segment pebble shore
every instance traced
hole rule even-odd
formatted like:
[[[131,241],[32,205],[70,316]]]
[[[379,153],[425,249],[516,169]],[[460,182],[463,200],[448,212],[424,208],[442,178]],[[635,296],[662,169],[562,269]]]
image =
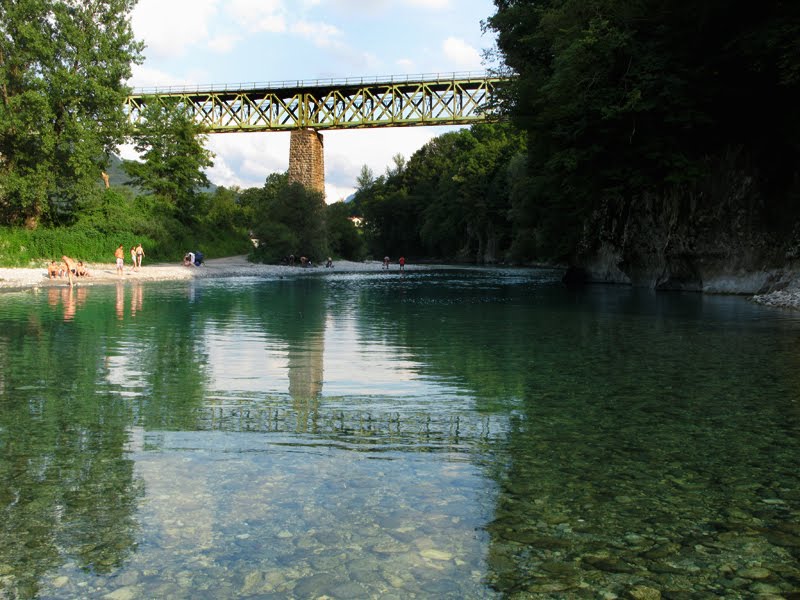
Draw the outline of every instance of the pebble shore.
[[[267,265],[248,262],[245,255],[208,260],[200,267],[187,267],[180,264],[144,264],[140,270],[134,271],[128,263],[124,268],[123,275],[117,275],[115,264],[88,264],[89,277],[75,278],[76,285],[116,284],[121,281],[157,281],[198,279],[205,278],[291,276],[312,273],[373,272],[381,270],[381,261],[354,262],[346,261],[337,261],[331,269],[320,266],[305,268],[299,266]],[[0,290],[7,290],[70,285],[66,278],[48,279],[46,266],[40,268],[0,268]],[[390,272],[398,272],[399,268],[396,263],[390,266]],[[421,270],[429,267],[416,265],[408,269]]]
[[[784,291],[774,291],[769,293],[756,295],[752,297],[752,301],[765,306],[780,308],[786,308],[800,310],[800,290]]]
[[[107,284],[121,281],[157,281],[198,279],[203,278],[291,276],[316,272],[373,272],[382,270],[381,261],[352,262],[348,261],[337,261],[331,270],[320,265],[304,269],[298,266],[268,265],[248,262],[245,255],[207,260],[202,267],[186,267],[181,264],[145,264],[139,271],[135,271],[127,264],[121,277],[117,275],[114,263],[88,265],[90,277],[77,279],[77,285]],[[40,268],[0,268],[0,290],[33,288],[68,285],[67,279],[48,279],[45,264]],[[800,310],[800,284],[782,290],[751,296],[752,302],[769,307]],[[412,265],[408,270],[432,269],[431,265]],[[392,264],[389,270],[397,272],[399,268],[397,264]]]

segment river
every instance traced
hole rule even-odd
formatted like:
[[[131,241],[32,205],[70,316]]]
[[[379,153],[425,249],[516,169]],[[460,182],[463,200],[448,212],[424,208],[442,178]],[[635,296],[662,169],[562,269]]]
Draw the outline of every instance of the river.
[[[760,307],[738,297],[669,293],[610,286],[567,289],[546,269],[465,269],[366,273],[66,287],[0,294],[0,598],[494,598],[703,598],[794,597],[800,586],[800,313]]]

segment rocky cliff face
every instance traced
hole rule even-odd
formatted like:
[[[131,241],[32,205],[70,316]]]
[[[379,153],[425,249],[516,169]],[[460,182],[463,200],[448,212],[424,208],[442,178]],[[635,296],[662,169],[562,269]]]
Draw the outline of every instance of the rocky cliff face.
[[[792,226],[797,216],[786,214],[782,223],[770,223],[769,212],[755,174],[742,167],[740,158],[734,155],[719,162],[702,183],[690,189],[679,189],[660,195],[649,194],[633,199],[606,203],[596,210],[586,222],[577,263],[588,281],[623,283],[660,289],[701,291],[705,292],[755,294],[794,285],[800,274],[799,227]]]

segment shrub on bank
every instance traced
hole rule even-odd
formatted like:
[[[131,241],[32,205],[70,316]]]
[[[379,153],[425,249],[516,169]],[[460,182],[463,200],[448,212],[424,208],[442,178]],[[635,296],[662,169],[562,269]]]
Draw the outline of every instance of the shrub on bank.
[[[34,230],[4,227],[0,229],[0,267],[36,267],[50,260],[59,260],[62,254],[89,262],[113,262],[115,249],[121,243],[128,249],[137,243],[142,243],[145,248],[154,247],[154,240],[145,236],[136,236],[130,232],[109,234],[90,229],[74,227],[41,228]]]
[[[221,230],[199,224],[189,228],[177,222],[166,220],[152,226],[151,231],[145,234],[132,231],[102,231],[83,221],[69,227],[40,228],[32,230],[22,228],[0,227],[0,267],[36,267],[65,255],[91,263],[113,263],[115,250],[121,243],[126,251],[125,258],[129,258],[129,248],[140,242],[145,249],[147,262],[180,262],[188,250],[201,250],[208,258],[246,254],[252,249],[249,238],[241,232]]]

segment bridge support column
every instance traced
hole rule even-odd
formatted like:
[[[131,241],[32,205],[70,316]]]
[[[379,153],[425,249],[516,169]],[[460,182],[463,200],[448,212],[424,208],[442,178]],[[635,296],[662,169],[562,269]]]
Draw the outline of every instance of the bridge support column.
[[[297,182],[310,189],[321,192],[324,197],[324,158],[323,135],[313,129],[297,129],[291,131],[288,179],[290,183]]]

